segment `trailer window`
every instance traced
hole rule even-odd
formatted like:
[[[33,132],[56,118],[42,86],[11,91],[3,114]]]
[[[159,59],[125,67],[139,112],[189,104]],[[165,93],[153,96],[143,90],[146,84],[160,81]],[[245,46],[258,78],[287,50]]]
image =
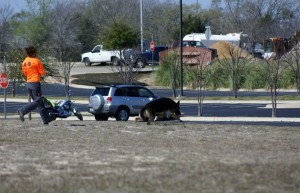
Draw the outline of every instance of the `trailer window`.
[[[183,47],[207,47],[200,41],[183,41]]]
[[[265,52],[274,52],[274,43],[272,41],[268,40],[267,41],[266,39],[265,44],[264,46]]]

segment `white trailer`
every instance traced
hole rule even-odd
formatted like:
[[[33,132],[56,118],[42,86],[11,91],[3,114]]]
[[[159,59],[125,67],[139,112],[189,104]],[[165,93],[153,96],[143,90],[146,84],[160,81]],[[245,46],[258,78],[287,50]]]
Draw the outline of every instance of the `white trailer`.
[[[209,40],[206,39],[205,33],[194,33],[184,36],[183,41],[187,41],[200,42],[206,46],[207,47],[212,47],[210,46],[217,42],[228,42],[247,50],[249,49],[249,37],[247,34],[241,33],[231,33],[224,35],[211,35]]]

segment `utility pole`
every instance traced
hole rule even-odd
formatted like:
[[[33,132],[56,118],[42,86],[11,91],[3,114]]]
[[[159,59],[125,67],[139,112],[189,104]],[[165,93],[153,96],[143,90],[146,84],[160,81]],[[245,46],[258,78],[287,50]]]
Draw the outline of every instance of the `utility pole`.
[[[140,0],[140,25],[141,35],[141,39],[140,44],[141,42],[141,52],[143,52],[143,0]]]
[[[182,0],[180,0],[180,87],[181,93],[180,91],[181,98],[183,95],[183,67],[182,52],[183,52],[182,47],[183,47],[182,40]]]

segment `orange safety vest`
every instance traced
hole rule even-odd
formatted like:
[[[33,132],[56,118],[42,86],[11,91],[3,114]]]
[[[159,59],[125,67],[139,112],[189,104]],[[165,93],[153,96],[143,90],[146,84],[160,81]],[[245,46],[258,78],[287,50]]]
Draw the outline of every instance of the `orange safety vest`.
[[[27,80],[27,82],[40,82],[41,76],[47,75],[46,74],[46,73],[43,66],[41,62],[38,58],[26,57],[22,64],[22,69],[23,73],[25,76]]]

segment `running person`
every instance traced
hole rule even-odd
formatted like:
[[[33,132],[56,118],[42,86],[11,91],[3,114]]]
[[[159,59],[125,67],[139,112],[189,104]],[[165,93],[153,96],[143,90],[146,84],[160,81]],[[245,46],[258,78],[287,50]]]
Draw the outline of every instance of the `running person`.
[[[41,86],[41,77],[46,75],[46,73],[42,63],[36,56],[37,52],[36,48],[32,46],[25,48],[25,53],[26,51],[27,56],[25,59],[22,64],[22,71],[26,78],[27,86],[27,90],[29,94],[33,101],[18,109],[17,112],[19,116],[21,121],[24,121],[24,115],[25,115],[34,110],[37,109],[41,117],[44,124],[48,124],[48,114],[43,105],[41,95],[42,97]]]

